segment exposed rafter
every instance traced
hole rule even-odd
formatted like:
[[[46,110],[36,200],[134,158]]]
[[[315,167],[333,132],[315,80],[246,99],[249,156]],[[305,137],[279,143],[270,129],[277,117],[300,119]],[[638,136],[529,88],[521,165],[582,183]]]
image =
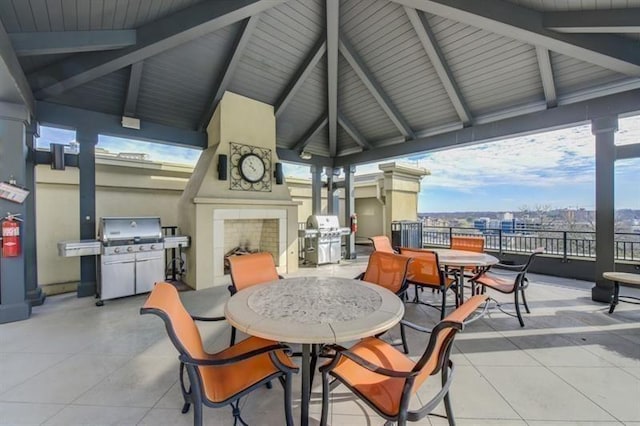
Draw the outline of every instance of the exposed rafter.
[[[417,138],[416,140],[390,145],[359,153],[335,158],[334,167],[354,164],[354,165],[417,154],[423,152],[429,152],[492,141],[514,136],[580,124],[593,118],[618,114],[623,114],[640,111],[640,89],[636,89],[617,94],[565,105],[560,105],[552,110],[547,109],[483,124],[475,124],[470,127],[431,136]]]
[[[202,130],[206,128],[218,104],[222,98],[233,77],[234,73],[247,45],[249,40],[259,21],[259,15],[254,15],[244,21],[229,53],[224,67],[222,72],[218,78],[212,94],[203,114],[200,119],[198,128]]]
[[[28,76],[29,80],[36,91],[35,96],[40,99],[58,95],[65,91],[155,55],[242,20],[278,5],[287,0],[226,0],[213,2],[201,2],[173,14],[144,25],[137,29],[137,40],[136,45],[114,51],[88,53],[80,57],[73,57],[44,68]]]
[[[543,25],[547,28],[560,32],[569,33],[636,33],[640,32],[640,8],[628,8],[624,9],[609,9],[551,12],[545,12],[543,15]]]
[[[328,116],[322,116],[312,124],[312,125],[304,134],[300,139],[290,150],[296,151],[299,153],[303,151],[305,147],[309,144],[312,138],[325,127],[328,123]]]
[[[339,47],[342,54],[363,83],[401,133],[410,140],[416,137],[409,125],[391,101],[373,75],[368,69],[361,58],[357,54],[354,49],[345,37],[340,37],[340,42]]]
[[[16,33],[10,34],[10,38],[17,55],[22,56],[57,54],[112,50],[134,45],[136,42],[136,30],[102,30],[98,31],[71,31],[49,32],[38,32]]]
[[[557,97],[554,80],[549,50],[542,47],[536,47],[536,51],[539,69],[547,107],[550,108],[557,106]]]
[[[346,117],[342,113],[338,113],[338,122],[343,129],[347,132],[358,145],[364,149],[371,149],[371,145],[364,137]]]
[[[338,75],[338,51],[339,29],[339,0],[326,0],[326,29],[327,51],[327,65],[328,115],[329,137],[329,152],[331,157],[335,157],[337,153],[337,135]]]
[[[471,124],[472,117],[468,107],[465,101],[442,52],[424,13],[418,11],[412,8],[404,7],[406,13],[413,27],[449,97],[464,126]]]
[[[311,73],[326,51],[326,46],[327,46],[324,34],[312,49],[305,59],[283,91],[275,105],[275,115],[277,119],[283,112],[297,91],[302,85],[306,79]]]
[[[543,13],[517,5],[509,1],[497,0],[470,1],[466,0],[393,0],[394,2],[431,13],[526,43],[535,45],[610,69],[617,72],[636,77],[640,77],[640,44],[633,40],[618,36],[603,34],[571,34],[561,33],[543,27]]]
[[[24,104],[29,114],[33,114],[34,110],[34,100],[31,89],[16,55],[8,35],[1,21],[0,22],[0,102],[19,103]]]
[[[131,65],[130,73],[125,102],[123,110],[123,115],[131,117],[136,117],[137,109],[137,104],[142,73],[143,67],[143,61]]]

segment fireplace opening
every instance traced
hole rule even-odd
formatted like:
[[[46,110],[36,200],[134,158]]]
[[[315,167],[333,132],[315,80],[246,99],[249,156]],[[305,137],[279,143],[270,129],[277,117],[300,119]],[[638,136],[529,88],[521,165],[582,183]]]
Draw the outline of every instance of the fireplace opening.
[[[228,219],[224,221],[224,274],[229,275],[229,263],[228,258],[231,256],[244,255],[259,252],[268,252],[272,254],[276,266],[279,266],[279,219]]]

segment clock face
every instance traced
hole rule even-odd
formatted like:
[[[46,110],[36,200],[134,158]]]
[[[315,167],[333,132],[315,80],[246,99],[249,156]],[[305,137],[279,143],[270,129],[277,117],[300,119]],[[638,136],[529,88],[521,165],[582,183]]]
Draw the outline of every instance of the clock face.
[[[262,159],[258,155],[251,153],[243,155],[239,162],[239,168],[242,178],[251,183],[256,183],[262,180],[264,176],[265,172],[265,165]]]

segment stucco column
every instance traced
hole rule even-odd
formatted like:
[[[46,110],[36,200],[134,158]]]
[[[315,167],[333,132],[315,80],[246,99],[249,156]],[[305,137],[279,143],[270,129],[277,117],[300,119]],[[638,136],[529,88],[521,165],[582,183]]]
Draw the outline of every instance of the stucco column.
[[[614,253],[615,247],[615,217],[614,182],[616,150],[615,145],[615,133],[618,129],[618,120],[616,115],[592,120],[592,132],[595,136],[595,175],[596,189],[595,193],[596,205],[596,260],[594,280],[596,284],[592,289],[592,300],[601,302],[610,303],[614,284],[602,278],[602,274],[607,271],[615,271]]]
[[[431,173],[425,169],[401,165],[392,162],[379,165],[379,169],[383,172],[383,183],[385,198],[385,218],[386,222],[384,225],[385,234],[391,238],[391,222],[402,220],[417,221],[418,197],[420,190],[420,183],[423,177]]]
[[[96,204],[95,195],[96,191],[95,166],[95,146],[98,141],[98,135],[95,130],[79,128],[76,131],[76,140],[79,144],[79,168],[80,216],[80,238],[84,240],[88,239],[92,240],[96,239]],[[96,266],[97,256],[82,256],[80,261],[81,265],[80,283],[78,284],[77,295],[79,297],[95,296],[96,292],[97,269]]]
[[[0,181],[15,180],[17,186],[26,186],[27,174],[26,165],[27,147],[25,142],[26,136],[26,127],[30,117],[22,105],[2,104],[0,108]],[[28,267],[37,268],[31,259],[27,259],[24,248],[18,257],[0,257],[0,324],[27,319],[31,313],[31,306],[26,296],[26,262],[30,263]],[[22,219],[27,219],[27,208],[26,203],[17,203],[0,198],[0,217],[4,217],[8,213],[19,214]],[[24,231],[33,224],[25,220],[20,226],[21,240],[24,241]],[[32,193],[27,197],[33,197]]]
[[[322,210],[321,200],[322,184],[322,174],[323,168],[318,166],[311,166],[312,184],[312,214],[316,215],[320,215]]]
[[[355,213],[355,195],[354,180],[355,166],[350,165],[344,167],[345,178],[344,187],[345,194],[344,199],[345,212],[344,213],[344,223],[346,227],[350,226],[350,219],[352,214]],[[355,242],[355,233],[351,233],[345,236],[346,248],[345,258],[349,259],[356,259]]]
[[[25,263],[25,272],[27,299],[32,306],[38,306],[43,304],[46,296],[38,285],[37,257],[36,228],[36,204],[35,159],[36,138],[39,136],[39,125],[34,120],[26,129],[26,143],[28,151],[26,161],[26,173],[25,186],[30,190],[31,194],[25,201],[26,209],[26,213],[25,220],[26,224],[23,242],[24,252],[26,257],[29,261]]]

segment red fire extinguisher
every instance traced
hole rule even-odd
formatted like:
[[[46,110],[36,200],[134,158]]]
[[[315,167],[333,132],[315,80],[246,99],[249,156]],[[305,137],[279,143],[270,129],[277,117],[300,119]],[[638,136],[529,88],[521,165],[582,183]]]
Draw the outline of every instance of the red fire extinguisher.
[[[2,218],[2,257],[15,257],[20,256],[21,251],[20,232],[20,227],[18,214],[14,214],[8,213],[6,217]]]
[[[350,224],[351,231],[352,233],[356,233],[358,228],[357,221],[357,214],[355,213],[354,212],[351,216],[351,226]]]

